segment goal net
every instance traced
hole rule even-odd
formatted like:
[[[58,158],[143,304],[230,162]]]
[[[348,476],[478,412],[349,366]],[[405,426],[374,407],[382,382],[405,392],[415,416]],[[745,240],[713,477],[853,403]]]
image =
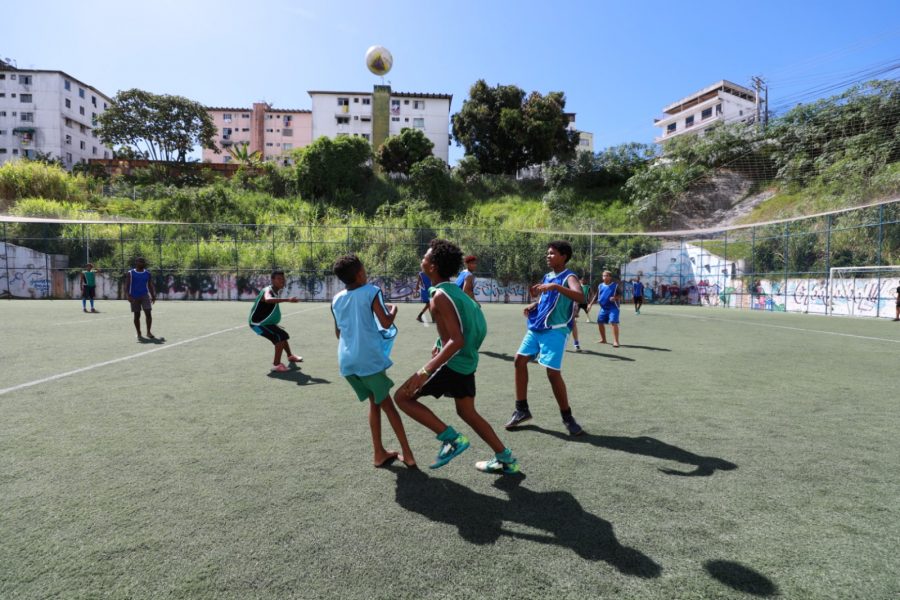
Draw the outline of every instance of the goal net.
[[[900,286],[900,265],[888,265],[884,266],[866,266],[832,267],[829,272],[827,314],[850,316],[893,317],[897,291]]]

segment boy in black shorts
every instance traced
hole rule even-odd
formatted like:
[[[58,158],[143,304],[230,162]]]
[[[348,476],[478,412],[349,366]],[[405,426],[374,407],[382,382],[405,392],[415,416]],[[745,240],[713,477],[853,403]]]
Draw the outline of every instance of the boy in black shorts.
[[[489,424],[475,409],[475,373],[479,358],[478,351],[487,331],[486,322],[479,305],[461,289],[450,280],[462,267],[462,253],[458,247],[446,240],[434,239],[422,260],[422,270],[432,281],[430,309],[440,337],[432,350],[430,360],[400,387],[395,396],[396,404],[412,418],[433,431],[441,443],[437,457],[430,468],[435,469],[445,465],[469,447],[469,439],[443,422],[427,407],[418,401],[421,396],[454,397],[457,414],[496,452],[493,459],[476,462],[476,468],[482,472],[511,474],[519,471],[519,466],[510,449],[505,447]]]
[[[900,321],[900,287],[899,285],[897,289],[896,312],[895,317],[892,321]]]
[[[285,298],[278,298],[279,293],[286,285],[285,275],[283,271],[273,271],[271,275],[271,285],[263,289],[259,294],[251,310],[248,321],[251,328],[256,333],[271,341],[275,347],[274,361],[271,370],[275,372],[285,372],[289,370],[281,361],[283,351],[287,351],[289,362],[294,363],[302,362],[303,358],[293,354],[288,343],[289,336],[287,332],[278,326],[281,316],[279,304],[285,302],[298,303],[299,299],[295,297]]]

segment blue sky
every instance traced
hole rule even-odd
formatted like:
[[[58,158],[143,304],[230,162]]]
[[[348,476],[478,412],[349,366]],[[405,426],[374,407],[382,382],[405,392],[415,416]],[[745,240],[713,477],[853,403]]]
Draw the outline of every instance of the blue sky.
[[[653,0],[612,1],[460,0],[449,2],[396,0],[392,2],[259,0],[239,2],[232,0],[156,0],[149,2],[47,0],[38,2],[16,2],[5,8],[0,57],[15,58],[19,67],[65,71],[110,95],[131,87],[186,96],[208,105],[243,107],[261,99],[281,108],[311,108],[308,90],[367,91],[380,80],[365,69],[366,48],[377,43],[391,49],[396,64],[386,78],[396,91],[453,93],[451,112],[459,111],[472,83],[481,78],[492,84],[515,84],[527,91],[563,90],[580,129],[595,133],[595,150],[627,141],[650,142],[657,131],[652,125],[663,106],[723,78],[748,86],[753,74],[768,78],[771,106],[789,106],[810,98],[808,91],[878,65],[900,61],[900,3],[896,0],[802,0],[676,3]],[[451,163],[462,156],[462,148],[451,146]]]

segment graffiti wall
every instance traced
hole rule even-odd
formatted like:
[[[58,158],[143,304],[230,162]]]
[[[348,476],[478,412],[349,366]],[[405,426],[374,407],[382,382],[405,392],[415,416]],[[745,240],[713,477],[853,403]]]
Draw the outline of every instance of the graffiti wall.
[[[61,297],[65,295],[65,279],[64,270],[68,263],[67,257],[42,253],[31,249],[2,242],[0,246],[0,297],[37,298]]]
[[[832,282],[830,291],[827,279],[758,280],[754,285],[750,297],[750,308],[758,310],[797,312],[812,314],[830,314],[847,316],[893,318],[895,314],[897,290],[900,285],[900,277],[879,278],[866,277]]]

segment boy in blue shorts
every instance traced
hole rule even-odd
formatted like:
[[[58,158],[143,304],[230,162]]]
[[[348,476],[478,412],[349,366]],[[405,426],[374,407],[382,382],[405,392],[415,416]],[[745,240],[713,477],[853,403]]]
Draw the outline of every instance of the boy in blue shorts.
[[[539,364],[545,367],[564,424],[570,435],[582,435],[584,431],[574,418],[569,404],[566,386],[561,374],[561,366],[568,336],[572,328],[578,304],[584,302],[584,293],[578,278],[566,265],[573,255],[570,242],[560,240],[549,242],[545,259],[551,271],[545,275],[541,283],[530,288],[532,296],[540,295],[539,301],[524,308],[528,330],[515,357],[515,381],[516,399],[514,412],[505,426],[507,430],[512,430],[532,418],[527,400],[528,364],[536,356]]]
[[[396,395],[396,402],[405,413],[434,432],[441,443],[437,457],[430,468],[434,469],[445,465],[469,447],[469,439],[443,422],[427,407],[419,401],[420,396],[451,397],[455,400],[456,412],[496,453],[492,459],[477,462],[475,467],[484,473],[511,474],[519,471],[519,466],[510,449],[505,447],[489,424],[475,409],[475,374],[479,358],[478,352],[487,330],[486,322],[479,305],[451,280],[462,265],[462,253],[458,247],[446,240],[434,239],[422,260],[422,271],[428,275],[433,283],[430,293],[432,318],[437,327],[439,337],[432,350],[430,360],[401,386]]]
[[[256,334],[266,338],[275,346],[275,351],[272,369],[273,372],[287,372],[288,368],[281,362],[283,352],[287,352],[289,362],[294,363],[302,362],[302,357],[292,354],[288,341],[290,337],[286,331],[279,326],[281,315],[279,304],[285,302],[296,303],[300,301],[297,297],[280,298],[279,294],[286,284],[284,271],[276,270],[271,273],[271,285],[264,288],[258,295],[250,312],[248,320],[249,325]]]
[[[423,307],[417,316],[415,320],[428,324],[423,319],[424,313],[429,310],[430,301],[429,290],[431,286],[431,281],[425,273],[420,271],[417,278],[415,291],[420,295],[420,299],[423,303]]]
[[[615,348],[619,347],[619,307],[621,299],[621,294],[618,283],[612,280],[612,275],[610,271],[603,271],[602,282],[598,287],[597,302],[600,308],[597,320],[599,329],[600,339],[598,343],[607,344],[605,326],[608,322],[612,327],[614,340],[613,347]]]
[[[410,468],[417,467],[406,436],[402,420],[390,396],[393,381],[386,376],[386,370],[393,364],[389,357],[397,330],[393,323],[397,313],[397,306],[384,303],[381,289],[368,283],[367,273],[360,259],[354,253],[337,258],[332,271],[347,287],[333,297],[331,308],[335,323],[335,333],[338,339],[338,360],[340,371],[354,390],[360,402],[369,400],[369,420],[374,450],[373,463],[376,468],[382,468],[399,459]],[[381,434],[381,411],[386,414],[400,444],[402,453],[385,450]]]
[[[643,304],[644,294],[644,286],[638,275],[632,283],[633,295],[633,300],[635,312],[636,315],[640,315],[640,310]]]

